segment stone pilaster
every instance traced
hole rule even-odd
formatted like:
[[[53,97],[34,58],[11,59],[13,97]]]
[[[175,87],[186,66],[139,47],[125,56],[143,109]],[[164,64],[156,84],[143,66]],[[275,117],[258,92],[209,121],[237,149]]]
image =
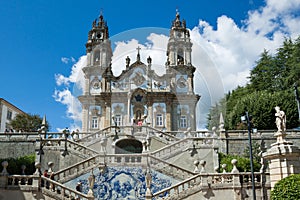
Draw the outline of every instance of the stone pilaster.
[[[166,127],[167,131],[171,131],[172,127],[171,126],[171,122],[172,118],[171,120],[172,111],[172,107],[171,102],[167,101],[166,104]]]
[[[89,90],[90,86],[90,81],[89,77],[85,77],[85,82],[84,91],[84,95],[89,95],[90,93],[90,88]]]
[[[83,105],[82,108],[82,132],[88,132],[88,105]]]

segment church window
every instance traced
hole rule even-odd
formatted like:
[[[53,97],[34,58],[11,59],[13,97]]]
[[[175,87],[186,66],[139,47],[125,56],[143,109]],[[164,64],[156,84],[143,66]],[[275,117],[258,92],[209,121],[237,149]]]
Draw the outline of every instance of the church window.
[[[8,110],[7,113],[7,120],[11,120],[12,118],[12,111]]]
[[[100,61],[100,51],[98,50],[94,52],[94,63],[99,63]]]
[[[92,121],[91,126],[92,129],[97,129],[98,127],[98,117],[92,117]]]
[[[115,125],[117,126],[121,126],[122,124],[122,116],[120,115],[116,115],[114,121],[115,119]]]
[[[183,50],[181,49],[179,49],[177,53],[177,60],[178,64],[184,64],[184,59]]]
[[[187,128],[187,117],[185,115],[181,115],[180,118],[180,128]]]
[[[160,114],[156,114],[156,126],[163,126],[163,115],[159,113]]]

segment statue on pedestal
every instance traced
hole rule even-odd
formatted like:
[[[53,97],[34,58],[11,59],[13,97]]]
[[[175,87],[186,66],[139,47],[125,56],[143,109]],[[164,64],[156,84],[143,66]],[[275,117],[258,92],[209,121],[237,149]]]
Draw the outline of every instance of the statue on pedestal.
[[[278,130],[278,132],[282,132],[286,130],[286,116],[284,111],[281,111],[279,106],[277,106],[275,107],[276,113],[275,112],[276,120],[275,122]]]

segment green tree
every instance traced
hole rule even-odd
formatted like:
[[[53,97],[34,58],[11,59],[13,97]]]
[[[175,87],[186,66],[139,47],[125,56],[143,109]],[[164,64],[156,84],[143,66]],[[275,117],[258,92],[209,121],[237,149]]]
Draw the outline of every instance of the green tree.
[[[261,55],[261,57],[256,66],[250,73],[250,88],[254,91],[269,90],[273,90],[274,70],[275,67],[274,60],[265,49],[264,51]]]
[[[231,163],[232,160],[235,159],[237,160],[237,169],[241,172],[249,172],[251,171],[250,162],[250,158],[236,155],[228,155],[221,153],[219,153],[219,161],[220,165],[225,164],[226,164],[226,171],[230,173],[233,167]],[[253,160],[253,164],[254,170],[255,172],[259,171],[261,166],[260,163],[255,160]],[[220,172],[222,171],[221,167],[220,169],[219,168]]]
[[[281,180],[275,184],[274,188],[271,192],[271,200],[298,200],[300,196],[300,174],[293,174],[295,175],[291,175]]]
[[[41,127],[42,122],[43,118],[38,115],[26,114],[17,114],[15,118],[11,120],[10,124],[13,128],[13,129],[17,131],[30,132],[37,132]],[[46,120],[46,128],[48,131],[50,127],[48,122]]]
[[[278,105],[286,112],[287,120],[287,128],[293,128],[299,125],[297,113],[297,105],[295,99],[293,88],[294,83],[300,84],[300,37],[294,42],[290,39],[286,39],[281,47],[279,48],[274,56],[270,55],[265,49],[260,58],[256,63],[256,66],[250,71],[249,84],[243,87],[239,86],[237,88],[230,92],[215,105],[210,110],[208,117],[208,127],[216,126],[219,114],[222,112],[225,117],[225,129],[231,130],[236,129],[246,129],[245,124],[241,123],[240,118],[247,110],[252,116],[252,125],[259,129],[275,129],[276,127],[274,123],[274,107]]]

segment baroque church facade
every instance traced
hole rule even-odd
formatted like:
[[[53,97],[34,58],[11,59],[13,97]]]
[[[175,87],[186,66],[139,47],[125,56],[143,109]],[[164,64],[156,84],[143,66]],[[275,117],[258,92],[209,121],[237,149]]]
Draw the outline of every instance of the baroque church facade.
[[[86,44],[87,62],[86,66],[82,69],[84,73],[85,85],[82,96],[77,97],[82,105],[82,132],[95,132],[110,126],[135,126],[146,125],[162,130],[171,131],[177,131],[196,130],[196,105],[200,98],[194,91],[194,74],[196,69],[192,64],[192,46],[189,31],[186,27],[186,20],[181,20],[178,11],[171,27],[168,42],[166,49],[167,51],[167,59],[165,65],[165,74],[159,76],[152,68],[152,59],[149,55],[145,62],[141,60],[140,49],[138,46],[135,61],[127,56],[124,62],[124,66],[112,66],[112,51],[107,24],[102,15],[92,23],[92,28],[88,34],[88,39]],[[118,77],[113,75],[112,68],[125,68]]]

